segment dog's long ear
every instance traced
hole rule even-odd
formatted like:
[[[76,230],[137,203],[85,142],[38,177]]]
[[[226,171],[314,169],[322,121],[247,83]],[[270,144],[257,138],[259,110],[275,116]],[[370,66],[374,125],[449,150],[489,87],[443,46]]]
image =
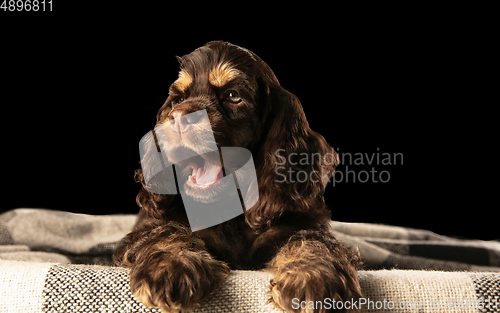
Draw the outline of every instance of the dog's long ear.
[[[300,102],[296,96],[282,88],[277,81],[272,81],[270,87],[265,88],[267,99],[265,116],[264,137],[261,146],[257,152],[257,160],[256,164],[259,183],[259,202],[246,212],[246,219],[248,224],[257,231],[266,229],[285,212],[297,212],[304,213],[304,219],[328,221],[330,213],[324,202],[323,195],[327,184],[335,168],[340,163],[337,154],[321,135],[310,129]],[[267,78],[275,78],[274,73]]]

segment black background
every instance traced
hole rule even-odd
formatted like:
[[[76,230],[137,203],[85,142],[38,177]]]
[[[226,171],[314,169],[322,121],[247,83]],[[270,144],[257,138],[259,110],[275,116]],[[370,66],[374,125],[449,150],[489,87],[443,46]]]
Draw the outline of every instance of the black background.
[[[397,19],[373,18],[339,18],[339,12],[328,18],[291,18],[286,22],[272,23],[273,15],[255,15],[246,18],[224,13],[201,21],[187,12],[174,13],[167,9],[137,10],[137,6],[115,9],[82,9],[55,2],[53,12],[0,12],[2,27],[1,76],[3,202],[0,211],[23,207],[44,208],[92,214],[135,213],[139,210],[134,200],[139,187],[132,178],[139,161],[138,143],[141,137],[153,128],[157,111],[167,97],[168,87],[177,77],[178,67],[175,55],[184,55],[211,40],[226,40],[254,51],[273,69],[282,86],[299,96],[312,129],[322,134],[339,153],[363,153],[370,157],[377,153],[403,154],[405,164],[382,165],[378,164],[360,166],[345,164],[337,168],[345,174],[347,166],[357,174],[363,171],[388,171],[391,179],[386,183],[342,182],[328,185],[325,197],[336,221],[379,223],[429,229],[442,234],[492,240],[500,236],[486,232],[485,227],[460,210],[442,191],[446,182],[434,176],[437,159],[432,159],[432,145],[421,142],[426,122],[418,119],[423,91],[430,88],[423,77],[438,74],[429,67],[429,51],[436,50],[435,40],[423,35],[421,28],[404,22],[404,15]]]

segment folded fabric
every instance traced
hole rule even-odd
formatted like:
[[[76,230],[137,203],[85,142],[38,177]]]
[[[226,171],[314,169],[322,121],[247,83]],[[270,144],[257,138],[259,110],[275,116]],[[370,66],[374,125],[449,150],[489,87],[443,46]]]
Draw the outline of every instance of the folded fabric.
[[[136,215],[117,214],[113,215],[91,215],[41,209],[17,209],[0,214],[0,259],[31,261],[48,261],[64,263],[94,264],[111,265],[112,261],[112,254],[119,242],[132,228],[136,219]]]
[[[136,219],[136,215],[89,215],[39,209],[17,209],[0,214],[0,259],[32,261],[48,261],[64,263],[112,265],[112,254],[118,243],[132,228]],[[337,239],[359,251],[367,269],[379,269],[386,268],[436,270],[447,271],[500,271],[500,241],[462,240],[439,235],[429,231],[393,226],[358,223],[347,223],[331,221],[331,230]]]
[[[0,312],[161,312],[155,308],[147,308],[135,299],[131,293],[128,281],[128,269],[116,267],[15,261],[0,260]],[[302,302],[298,299],[292,299],[292,308],[356,308],[362,312],[498,312],[500,308],[499,292],[500,288],[500,274],[494,273],[382,270],[377,271],[362,271],[358,273],[363,293],[363,298],[356,300],[335,301],[328,298],[313,302]],[[232,271],[224,283],[205,301],[191,312],[215,312],[250,313],[283,312],[267,302],[271,274],[260,271]]]
[[[468,240],[453,238],[436,234],[427,230],[423,230],[393,226],[361,223],[346,223],[334,221],[330,223],[331,231],[337,239],[354,248],[358,249],[367,269],[395,268],[402,269],[454,271],[500,271],[500,242],[496,241]]]

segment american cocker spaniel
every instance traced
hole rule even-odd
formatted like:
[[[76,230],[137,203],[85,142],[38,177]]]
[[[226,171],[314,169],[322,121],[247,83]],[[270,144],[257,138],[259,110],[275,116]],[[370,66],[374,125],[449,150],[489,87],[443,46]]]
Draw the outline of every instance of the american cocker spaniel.
[[[327,298],[343,301],[358,300],[361,296],[356,270],[362,264],[358,255],[337,241],[327,230],[331,215],[323,199],[325,187],[339,162],[337,155],[321,135],[311,130],[297,96],[282,88],[270,67],[251,51],[226,42],[213,41],[180,58],[179,78],[170,86],[168,98],[157,114],[157,127],[165,127],[165,133],[176,140],[162,146],[158,133],[151,139],[174,163],[191,155],[197,155],[187,164],[177,163],[175,173],[179,190],[183,189],[185,195],[202,206],[228,194],[223,181],[229,170],[225,160],[206,152],[208,137],[204,135],[207,124],[211,130],[217,147],[242,147],[251,152],[258,184],[258,197],[246,208],[242,189],[238,194],[243,207],[240,215],[214,226],[197,230],[191,228],[182,195],[163,194],[152,191],[145,181],[144,163],[134,178],[143,185],[136,199],[141,209],[138,221],[132,232],[123,239],[114,256],[115,265],[131,267],[130,282],[132,293],[147,306],[158,307],[165,313],[191,309],[204,300],[222,284],[231,269],[264,270],[274,274],[269,286],[269,301],[278,307],[293,312],[313,312],[293,305],[300,301],[322,301]],[[204,110],[209,120],[204,127],[196,112]],[[326,308],[317,308],[314,312],[328,312]]]

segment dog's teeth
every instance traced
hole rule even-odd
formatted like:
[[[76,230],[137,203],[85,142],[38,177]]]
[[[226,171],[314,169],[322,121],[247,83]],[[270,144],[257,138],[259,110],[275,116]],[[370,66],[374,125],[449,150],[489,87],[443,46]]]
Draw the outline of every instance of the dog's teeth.
[[[196,174],[198,169],[198,165],[196,163],[192,162],[191,162],[187,165],[191,167],[192,167],[193,170],[191,175],[190,176],[196,177]]]
[[[188,181],[193,182],[191,183],[196,183],[196,179],[194,175],[189,175],[188,177]]]

